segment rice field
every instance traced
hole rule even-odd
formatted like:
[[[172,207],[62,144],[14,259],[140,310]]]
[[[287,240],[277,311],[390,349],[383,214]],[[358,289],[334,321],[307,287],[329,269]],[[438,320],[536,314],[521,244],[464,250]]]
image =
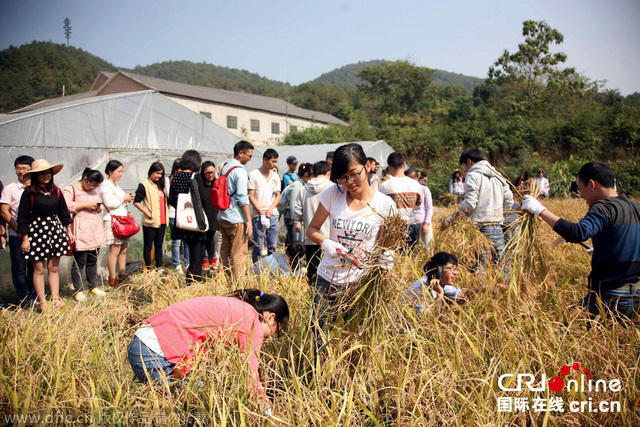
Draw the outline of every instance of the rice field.
[[[172,303],[197,296],[225,294],[233,289],[220,274],[187,289],[178,275],[138,274],[128,286],[109,291],[105,299],[90,298],[83,304],[72,301],[43,315],[33,311],[3,311],[0,318],[0,423],[22,425],[66,424],[91,425],[170,425],[387,426],[470,425],[627,426],[640,425],[640,394],[639,373],[640,331],[618,323],[590,322],[581,311],[569,308],[584,296],[590,260],[583,247],[565,243],[550,249],[557,237],[547,225],[535,220],[526,235],[537,238],[536,251],[525,245],[512,251],[513,279],[509,290],[494,286],[502,280],[502,271],[490,266],[484,273],[469,274],[475,251],[483,247],[482,237],[462,221],[444,230],[438,225],[453,212],[453,208],[436,208],[434,251],[447,250],[462,261],[457,285],[467,289],[487,285],[485,291],[464,305],[432,304],[422,315],[416,315],[401,294],[408,285],[420,277],[422,266],[433,252],[423,250],[401,255],[392,272],[376,272],[380,277],[369,277],[378,288],[362,300],[375,302],[357,324],[337,321],[330,333],[330,342],[318,358],[313,357],[312,288],[303,280],[249,276],[235,287],[255,287],[285,296],[292,311],[288,332],[279,338],[266,341],[261,354],[261,376],[274,409],[271,417],[265,417],[259,404],[247,396],[247,378],[240,351],[212,345],[206,356],[198,360],[191,381],[178,389],[163,389],[136,381],[126,359],[126,348],[139,322]],[[570,220],[580,219],[587,210],[583,200],[545,200],[547,208]],[[575,387],[555,392],[546,384],[555,375]],[[518,389],[518,374],[531,374],[529,385],[543,391],[531,391],[523,381]],[[373,298],[383,291],[384,298]]]

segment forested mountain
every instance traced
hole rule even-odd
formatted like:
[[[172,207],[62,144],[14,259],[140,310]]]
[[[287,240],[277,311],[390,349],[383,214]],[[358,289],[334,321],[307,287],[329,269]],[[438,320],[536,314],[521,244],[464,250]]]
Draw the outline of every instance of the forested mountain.
[[[256,94],[273,97],[285,97],[290,88],[288,84],[263,77],[245,70],[241,70],[204,63],[196,63],[189,61],[167,61],[146,66],[137,66],[132,71],[139,74],[188,84]]]
[[[64,85],[66,95],[87,91],[100,71],[116,71],[115,67],[108,62],[81,49],[51,42],[34,42],[17,47],[12,46],[0,52],[0,112],[8,112],[45,99],[61,96]]]
[[[195,85],[211,87],[281,98],[289,101],[301,107],[333,114],[347,120],[346,106],[353,103],[351,96],[359,82],[357,72],[368,66],[384,64],[384,59],[347,65],[327,73],[310,82],[295,86],[263,77],[251,72],[205,63],[196,63],[188,61],[169,61],[136,67],[130,71],[140,74]],[[48,98],[61,96],[63,85],[67,95],[88,90],[99,71],[115,71],[118,67],[81,49],[51,42],[34,42],[18,47],[12,46],[0,52],[0,113],[5,113]],[[483,80],[435,69],[433,76],[433,86],[458,85],[470,91]]]
[[[346,88],[355,88],[362,82],[358,77],[358,72],[367,67],[374,65],[380,65],[389,61],[381,60],[374,60],[370,61],[365,61],[347,65],[323,74],[310,82],[313,83],[333,85]],[[433,86],[459,85],[472,92],[476,86],[482,83],[484,79],[464,75],[440,70],[434,70],[433,77]]]

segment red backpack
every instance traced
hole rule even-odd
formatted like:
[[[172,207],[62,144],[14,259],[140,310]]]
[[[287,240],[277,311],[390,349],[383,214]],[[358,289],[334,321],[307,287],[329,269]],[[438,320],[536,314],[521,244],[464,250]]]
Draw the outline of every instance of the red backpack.
[[[229,169],[226,174],[221,174],[214,182],[210,193],[213,206],[220,210],[226,210],[230,205],[231,199],[231,195],[228,194],[228,190],[227,177],[232,171],[241,166],[234,166]]]

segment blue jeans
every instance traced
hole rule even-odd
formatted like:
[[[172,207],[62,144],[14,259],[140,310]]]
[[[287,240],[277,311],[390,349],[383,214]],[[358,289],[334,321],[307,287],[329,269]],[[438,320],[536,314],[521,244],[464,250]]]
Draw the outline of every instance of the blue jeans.
[[[500,224],[488,224],[480,227],[479,231],[491,241],[491,259],[494,264],[503,267],[504,276],[507,283],[508,284],[510,272],[506,267],[506,255],[505,251],[506,243],[503,230]],[[486,267],[488,255],[486,252],[482,254],[478,254],[478,264]]]
[[[9,242],[11,265],[11,269],[13,284],[19,301],[22,304],[28,303],[36,300],[36,293],[33,284],[33,263],[23,258],[20,239],[16,236],[9,236]]]
[[[302,243],[303,239],[302,233],[299,233],[295,231],[295,226],[292,218],[286,218],[285,216],[284,221],[287,232],[287,238],[289,242],[289,243],[298,242],[298,241]]]
[[[598,293],[592,291],[587,294],[579,304],[588,310],[591,315],[596,316],[599,314],[607,315],[607,313],[600,313],[600,303],[598,300],[598,295],[602,303],[602,308],[620,320],[627,320],[633,317],[634,312],[640,314],[640,284],[631,285],[631,290],[611,290]]]
[[[150,381],[162,386],[166,380],[172,377],[175,366],[164,357],[159,355],[151,350],[135,335],[128,348],[128,359],[133,371],[137,378],[144,382]]]
[[[181,265],[180,253],[181,251],[181,245],[184,249],[184,254],[185,266],[189,266],[189,250],[187,245],[183,245],[183,242],[180,240],[172,240],[171,250],[172,256],[172,263],[174,267]],[[175,223],[175,218],[169,218],[170,229],[173,230]]]
[[[252,219],[253,233],[253,239],[255,243],[252,252],[252,262],[255,264],[260,257],[265,240],[265,234],[266,234],[266,240],[268,253],[267,255],[270,255],[276,252],[278,237],[279,215],[273,215],[270,219],[270,225],[266,232],[264,230],[260,220],[260,215]]]
[[[419,231],[417,222],[408,226],[408,238],[407,243],[410,248],[412,248],[417,244],[419,236]]]

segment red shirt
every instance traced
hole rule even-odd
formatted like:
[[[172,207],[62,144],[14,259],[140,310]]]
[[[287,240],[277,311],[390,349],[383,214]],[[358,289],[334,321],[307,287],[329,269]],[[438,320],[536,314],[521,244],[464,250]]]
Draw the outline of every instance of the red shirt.
[[[258,375],[259,356],[264,337],[263,327],[259,315],[251,305],[236,298],[215,296],[216,297],[198,297],[173,304],[147,319],[143,323],[152,325],[163,352],[168,361],[176,365],[176,376],[182,376],[191,369],[189,362],[198,352],[206,348],[205,342],[209,339],[225,339],[228,344],[236,343],[246,353],[250,371],[250,391],[256,391],[260,396],[264,391]]]

